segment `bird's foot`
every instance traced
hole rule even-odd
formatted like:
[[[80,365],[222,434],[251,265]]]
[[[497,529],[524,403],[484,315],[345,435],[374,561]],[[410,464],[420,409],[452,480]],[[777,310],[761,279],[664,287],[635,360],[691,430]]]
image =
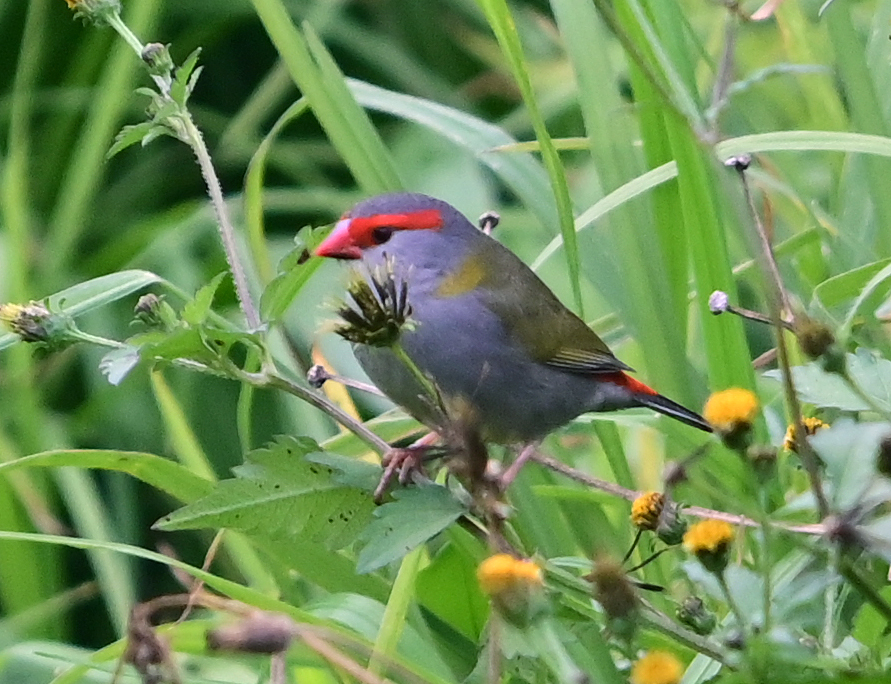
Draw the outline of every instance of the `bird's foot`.
[[[436,434],[421,439],[408,447],[398,448],[393,448],[383,456],[382,461],[384,472],[374,492],[374,501],[379,504],[383,499],[384,495],[395,477],[401,485],[405,485],[414,480],[416,476],[424,477],[423,465],[426,460],[442,455],[442,449],[432,444],[437,438]]]
[[[521,451],[512,464],[501,474],[500,478],[499,487],[501,492],[505,492],[519,473],[522,467],[531,459],[539,445],[538,441],[526,445]]]

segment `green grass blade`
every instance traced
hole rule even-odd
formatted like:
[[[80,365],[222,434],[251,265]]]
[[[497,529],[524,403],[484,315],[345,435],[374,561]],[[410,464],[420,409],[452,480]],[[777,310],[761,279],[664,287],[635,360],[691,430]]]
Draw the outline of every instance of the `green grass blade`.
[[[252,4],[293,79],[310,103],[315,114],[335,148],[366,193],[373,194],[399,189],[401,183],[389,153],[369,123],[365,114],[352,98],[343,98],[342,76],[338,76],[342,83],[326,82],[323,70],[313,57],[304,36],[294,25],[281,0],[252,0]],[[360,132],[373,131],[371,138],[364,140],[359,139]],[[326,64],[325,71],[329,73],[331,64]]]
[[[92,91],[95,95],[87,112],[81,132],[76,138],[75,146],[62,183],[49,225],[51,230],[45,252],[42,275],[46,282],[59,285],[57,278],[59,274],[66,272],[69,260],[75,253],[74,247],[88,225],[91,205],[107,167],[106,156],[125,110],[132,98],[130,90],[141,65],[130,47],[122,41],[115,41],[98,83]],[[159,17],[160,0],[132,0],[126,3],[126,22],[136,34],[149,34]]]
[[[546,123],[539,108],[520,40],[509,9],[506,0],[479,0],[521,92],[541,148],[542,155],[558,210],[560,231],[565,244],[567,267],[577,313],[583,315],[580,281],[580,259],[573,221],[574,213],[563,166],[549,134]]]
[[[557,211],[553,195],[548,185],[548,177],[541,164],[530,154],[499,153],[496,148],[513,145],[516,141],[500,127],[450,107],[416,97],[399,93],[350,78],[348,83],[357,100],[365,107],[390,114],[422,125],[472,153],[482,163],[489,167],[522,201],[525,206],[536,215],[543,225],[549,228],[557,221]],[[536,140],[535,149],[541,148]]]

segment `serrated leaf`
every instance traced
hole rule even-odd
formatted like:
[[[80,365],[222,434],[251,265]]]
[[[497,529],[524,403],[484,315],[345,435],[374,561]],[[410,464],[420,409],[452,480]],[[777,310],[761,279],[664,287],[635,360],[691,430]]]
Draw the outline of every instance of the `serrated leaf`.
[[[151,129],[143,138],[141,142],[142,146],[145,147],[156,139],[164,136],[177,137],[171,130],[161,125],[152,125]]]
[[[320,452],[320,447],[312,440],[307,438],[281,437],[268,447],[250,452],[244,465],[235,468],[236,478],[222,481],[210,495],[183,508],[160,520],[155,527],[170,530],[210,527],[235,529],[249,534],[255,532],[268,538],[322,542],[331,548],[339,548],[353,541],[371,518],[374,505],[371,495],[354,487],[344,486],[335,479],[333,469],[308,460],[306,456]]]
[[[467,511],[466,507],[456,499],[448,489],[439,485],[423,485],[399,491],[394,494],[395,501],[383,505],[374,512],[374,519],[361,536],[367,543],[360,553],[357,564],[357,572],[362,573],[370,572],[400,558],[419,545],[438,534]]]
[[[110,159],[117,154],[127,148],[137,143],[143,142],[155,125],[151,122],[146,121],[139,124],[124,126],[115,138],[115,141],[106,154],[106,158]]]
[[[170,91],[170,96],[172,100],[182,106],[186,104],[189,92],[189,82],[198,60],[201,50],[200,48],[196,48],[186,59],[180,67],[176,69],[174,82],[172,83]]]
[[[795,366],[791,370],[797,393],[802,400],[820,407],[841,409],[847,411],[865,411],[871,408],[839,375],[825,372],[817,361],[804,366]],[[858,349],[857,354],[846,354],[846,360],[848,372],[854,382],[884,410],[891,410],[891,362],[865,349]],[[763,374],[767,377],[780,381],[780,371],[774,370]]]
[[[333,476],[337,481],[346,486],[354,487],[373,493],[380,480],[382,470],[380,466],[361,460],[326,451],[320,451],[307,455],[307,460],[330,468],[334,471]]]
[[[186,92],[186,100],[183,104],[187,103],[188,99],[193,91],[202,72],[204,67],[202,66],[198,66],[191,75],[188,81]]]
[[[217,290],[228,272],[221,272],[214,277],[211,281],[199,289],[192,300],[185,304],[182,310],[181,315],[182,320],[192,326],[197,326],[203,324],[207,319]]]

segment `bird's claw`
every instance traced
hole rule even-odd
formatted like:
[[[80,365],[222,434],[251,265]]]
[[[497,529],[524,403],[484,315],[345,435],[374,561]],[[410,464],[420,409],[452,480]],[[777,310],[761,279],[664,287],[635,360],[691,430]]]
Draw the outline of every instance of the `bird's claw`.
[[[384,469],[382,476],[374,492],[374,502],[380,504],[394,477],[398,477],[398,482],[402,485],[408,484],[416,474],[423,475],[423,461],[432,449],[427,446],[411,446],[402,448],[393,448],[383,457],[382,462]]]

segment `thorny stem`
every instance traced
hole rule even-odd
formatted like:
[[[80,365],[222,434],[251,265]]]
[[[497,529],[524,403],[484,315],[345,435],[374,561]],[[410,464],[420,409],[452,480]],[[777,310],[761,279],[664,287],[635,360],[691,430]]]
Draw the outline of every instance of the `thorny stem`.
[[[221,185],[202,135],[192,119],[190,112],[184,106],[178,116],[185,128],[187,143],[193,150],[207,188],[216,219],[228,265],[234,280],[236,292],[249,329],[256,330],[260,328],[261,322],[258,310],[252,298],[245,271],[238,253],[234,230],[223,195]],[[145,47],[115,11],[107,17],[108,23],[125,41],[141,59]],[[164,97],[170,99],[171,76],[152,75],[153,79]]]
[[[216,215],[219,232],[241,306],[250,330],[260,329],[261,323],[259,313],[252,299],[245,271],[240,260],[235,239],[235,233],[223,195],[221,185],[201,133],[194,123],[189,113],[185,112],[183,120],[190,143],[199,165]]]
[[[778,364],[781,371],[785,398],[793,419],[797,435],[806,435],[797,394],[792,381],[788,352],[782,318],[782,310],[791,311],[788,299],[773,252],[770,240],[762,223],[754,201],[746,172],[749,160],[741,158],[727,162],[738,172],[745,197],[761,247],[760,260],[768,287],[768,301],[775,330]],[[802,445],[799,449],[799,456],[808,476],[821,519],[825,519],[830,511],[820,478],[817,456],[806,440],[801,440]]]

